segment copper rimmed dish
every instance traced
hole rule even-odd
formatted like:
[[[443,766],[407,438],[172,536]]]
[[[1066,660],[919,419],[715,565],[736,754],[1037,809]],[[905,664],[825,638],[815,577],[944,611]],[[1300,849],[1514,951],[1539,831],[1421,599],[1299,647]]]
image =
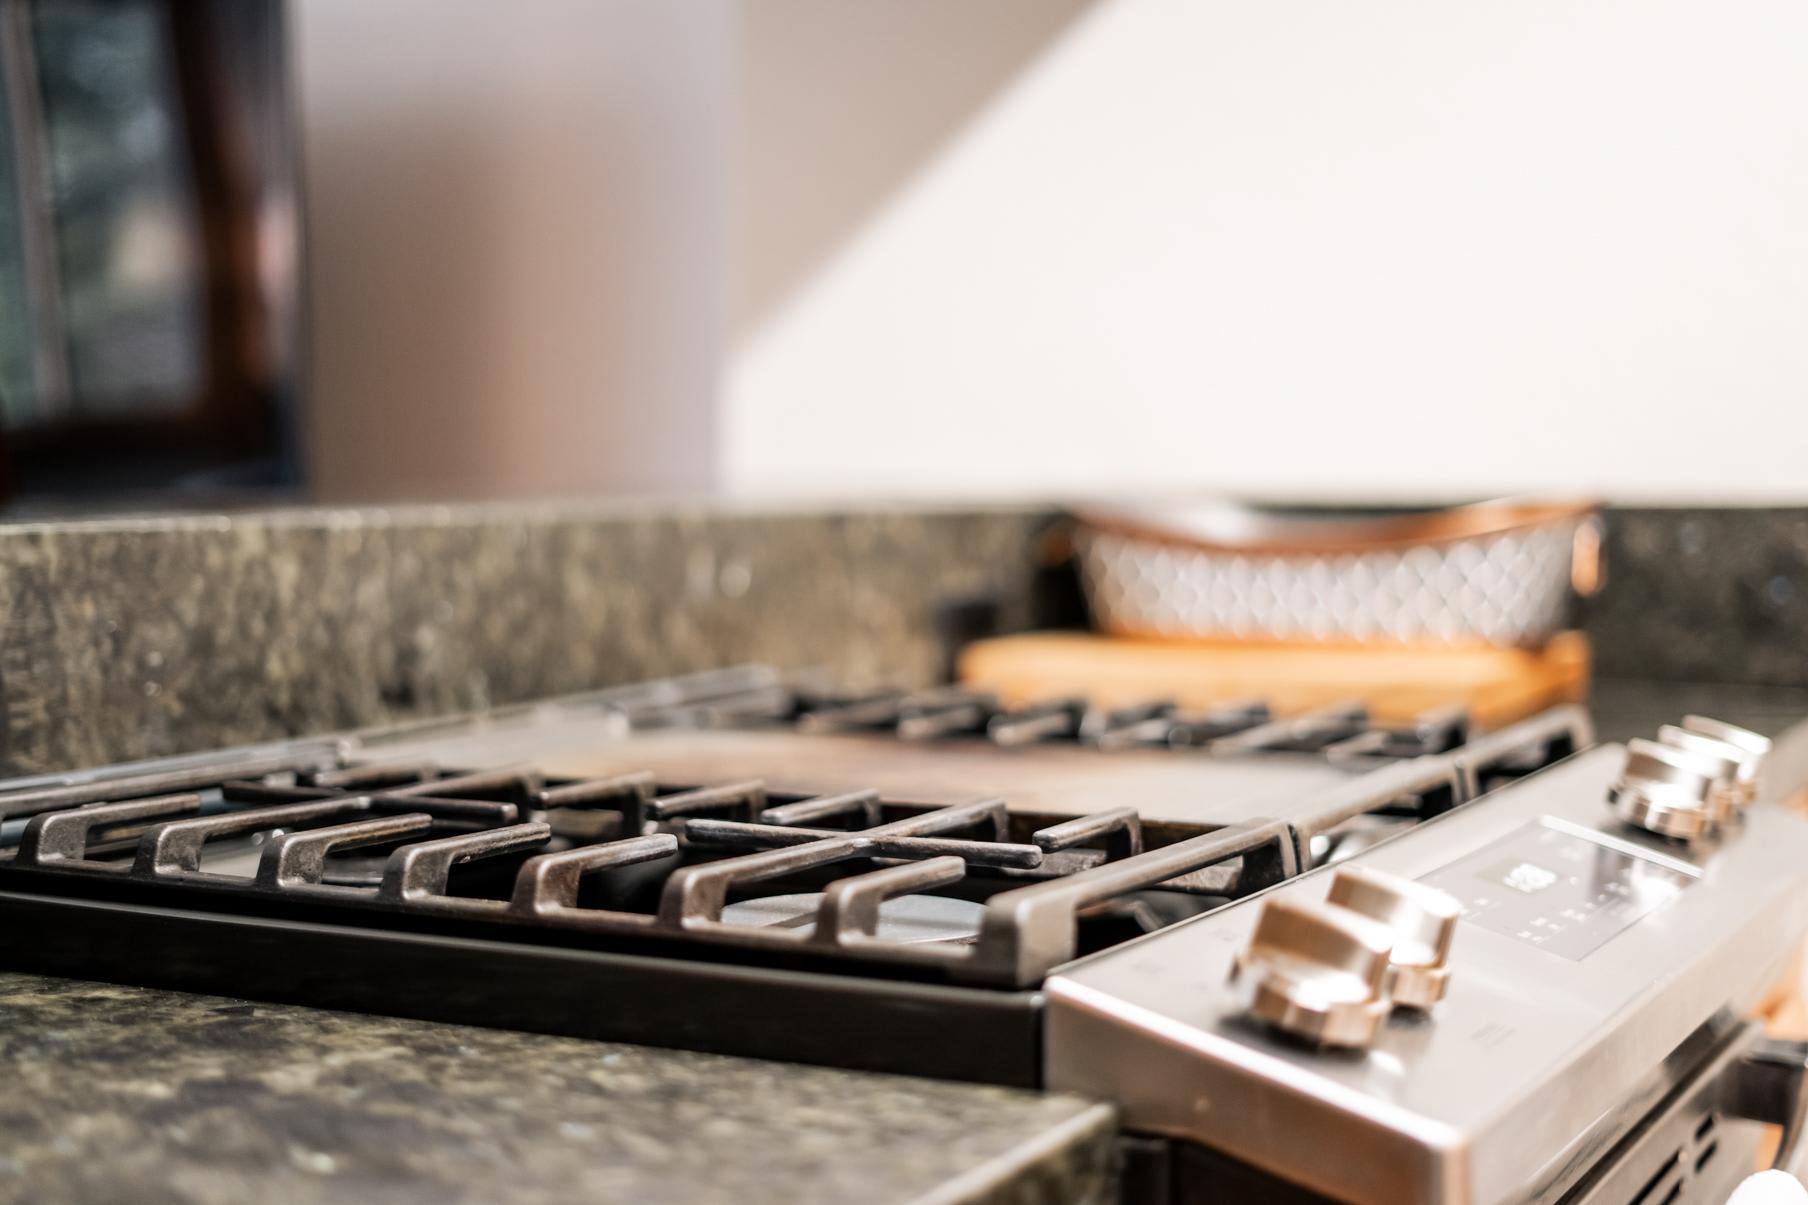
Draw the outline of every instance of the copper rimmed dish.
[[[1091,507],[1079,511],[1074,540],[1088,601],[1099,626],[1115,634],[1192,639],[1538,647],[1566,625],[1576,594],[1591,594],[1599,583],[1600,518],[1593,501],[1506,499],[1431,511],[1356,517],[1296,516],[1220,502],[1134,507]]]

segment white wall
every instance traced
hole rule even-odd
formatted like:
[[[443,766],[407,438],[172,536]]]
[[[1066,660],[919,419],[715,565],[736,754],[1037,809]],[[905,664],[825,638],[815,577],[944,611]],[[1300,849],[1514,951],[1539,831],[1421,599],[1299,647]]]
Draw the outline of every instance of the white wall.
[[[1264,494],[1393,497],[1584,487],[1626,498],[1808,499],[1798,457],[1808,444],[1808,7],[1797,0],[1517,0],[1262,0],[1103,0],[841,253],[739,343],[723,417],[725,473],[740,492],[1035,492],[1223,488]]]
[[[292,14],[305,152],[309,343],[309,468],[317,493],[329,501],[705,490],[715,484],[718,382],[726,342],[734,25],[730,0],[531,0],[296,0]]]
[[[1091,0],[739,0],[735,123],[737,167],[733,220],[737,330],[760,321],[821,264],[1055,38]]]

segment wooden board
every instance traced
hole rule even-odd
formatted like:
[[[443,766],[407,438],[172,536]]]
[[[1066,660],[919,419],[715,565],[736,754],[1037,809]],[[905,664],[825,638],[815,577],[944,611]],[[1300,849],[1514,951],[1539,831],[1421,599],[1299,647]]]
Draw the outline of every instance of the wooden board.
[[[1046,632],[975,642],[960,655],[959,671],[962,684],[996,691],[1010,704],[1082,694],[1108,706],[1165,698],[1192,707],[1262,698],[1283,716],[1350,701],[1366,701],[1376,721],[1397,724],[1444,705],[1463,704],[1479,727],[1495,728],[1557,703],[1578,701],[1586,696],[1590,665],[1589,645],[1581,632],[1562,633],[1540,650],[1493,648],[1434,648],[1251,644],[1134,639],[1075,632]]]

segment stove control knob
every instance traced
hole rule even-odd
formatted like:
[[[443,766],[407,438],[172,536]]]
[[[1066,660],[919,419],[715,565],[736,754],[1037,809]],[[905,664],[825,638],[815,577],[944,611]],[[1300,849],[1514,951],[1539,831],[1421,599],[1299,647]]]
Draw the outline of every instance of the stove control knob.
[[[1333,879],[1327,901],[1388,925],[1395,937],[1385,986],[1393,1004],[1428,1011],[1445,995],[1449,980],[1448,956],[1462,909],[1458,901],[1447,893],[1416,881],[1354,865],[1340,870]]]
[[[1757,779],[1772,746],[1771,740],[1750,730],[1706,717],[1686,716],[1681,726],[1684,731],[1721,741],[1740,752],[1740,768],[1737,776],[1738,802],[1741,807],[1751,802],[1756,793]]]
[[[1692,842],[1711,833],[1718,808],[1715,762],[1695,753],[1647,740],[1630,740],[1620,776],[1609,789],[1608,800],[1613,812],[1625,823],[1671,839]]]
[[[1671,725],[1665,725],[1658,730],[1659,743],[1695,755],[1712,773],[1713,788],[1709,799],[1715,826],[1723,825],[1733,819],[1744,801],[1744,789],[1739,781],[1746,757],[1739,748],[1720,739]]]
[[[1275,897],[1264,905],[1247,948],[1236,958],[1231,977],[1242,993],[1249,1012],[1262,1021],[1297,1038],[1322,1046],[1363,1048],[1371,1042],[1390,1006],[1384,986],[1395,933],[1385,924],[1333,905]]]

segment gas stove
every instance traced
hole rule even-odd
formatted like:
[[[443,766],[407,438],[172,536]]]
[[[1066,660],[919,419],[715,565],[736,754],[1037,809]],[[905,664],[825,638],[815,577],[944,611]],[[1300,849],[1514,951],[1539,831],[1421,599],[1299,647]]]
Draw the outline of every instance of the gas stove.
[[[1105,709],[1071,698],[1013,707],[967,689],[855,692],[757,667],[691,676],[432,723],[0,783],[0,964],[21,969],[476,1024],[1090,1093],[1123,1109],[1133,1199],[1244,1200],[1305,1194],[1374,1201],[1560,1200],[1627,1161],[1620,1149],[1712,1067],[1748,1066],[1758,1046],[1741,1018],[1807,927],[1808,825],[1762,805],[1743,814],[1759,752],[1725,753],[1742,734],[1711,727],[1652,750],[1593,749],[1586,713],[1568,706],[1483,734],[1451,710],[1382,726],[1358,703],[1278,717],[1257,701],[1193,711],[1158,701]],[[1432,978],[1449,990],[1417,1012],[1387,952],[1339,949],[1366,874],[1371,892],[1455,900]],[[1332,1024],[1301,1025],[1324,995],[1360,994]]]

